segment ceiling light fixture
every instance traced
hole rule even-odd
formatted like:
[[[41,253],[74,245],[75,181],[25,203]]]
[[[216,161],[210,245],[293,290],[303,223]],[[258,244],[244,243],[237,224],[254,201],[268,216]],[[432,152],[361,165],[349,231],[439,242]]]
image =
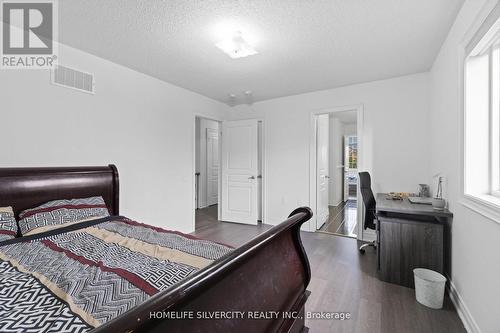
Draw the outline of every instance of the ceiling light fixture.
[[[215,45],[230,57],[234,59],[241,58],[257,54],[258,53],[245,39],[240,31],[236,31],[233,35],[226,38]]]
[[[236,104],[236,95],[232,93],[229,93],[228,95],[228,99],[227,104],[231,106],[237,105]]]
[[[250,105],[253,104],[253,92],[250,90],[248,90],[243,92],[245,99],[246,104]]]

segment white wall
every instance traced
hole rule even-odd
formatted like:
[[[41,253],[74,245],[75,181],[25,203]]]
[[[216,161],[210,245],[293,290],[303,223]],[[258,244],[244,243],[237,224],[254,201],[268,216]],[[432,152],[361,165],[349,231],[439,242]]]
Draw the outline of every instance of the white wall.
[[[484,3],[492,1],[470,0],[465,2],[434,64],[430,75],[431,85],[431,110],[430,115],[431,133],[431,152],[430,175],[441,173],[447,178],[445,196],[449,201],[449,208],[454,214],[452,230],[452,281],[463,302],[460,307],[471,315],[468,322],[471,332],[482,332],[487,333],[500,332],[500,308],[498,304],[500,293],[500,286],[498,278],[500,274],[499,246],[500,242],[500,225],[463,206],[460,202],[461,194],[460,186],[461,174],[461,140],[460,79],[459,46]]]
[[[197,167],[197,172],[200,172],[199,181],[199,190],[198,192],[199,208],[207,207],[207,129],[212,129],[219,130],[219,123],[213,120],[202,118],[197,119],[198,126],[197,140],[197,152],[198,156]]]
[[[3,154],[0,166],[51,166],[116,164],[120,173],[121,191],[121,213],[143,222],[187,232],[193,231],[194,181],[193,166],[194,152],[194,113],[200,113],[211,117],[222,118],[228,107],[220,103],[105,60],[71,48],[60,46],[60,64],[96,74],[96,95],[91,95],[60,87],[51,85],[49,72],[44,70],[3,70],[0,74],[0,91],[2,128],[0,132],[0,143]]]
[[[250,106],[245,105],[234,107],[229,114],[232,119],[260,118],[264,119],[265,136],[266,194],[266,211],[265,222],[275,224],[280,222],[295,208],[300,205],[309,205],[309,152],[311,112],[339,106],[364,104],[363,154],[365,169],[372,172],[374,191],[416,191],[419,183],[428,181],[429,170],[428,165],[429,142],[428,137],[428,111],[429,107],[428,74],[424,73],[385,80],[275,99],[256,103]]]
[[[329,185],[329,205],[336,206],[340,204],[343,200],[343,168],[339,167],[343,164],[343,140],[345,129],[345,125],[336,118],[331,115],[329,121],[330,126],[329,137],[330,135],[329,146],[329,174],[330,178]]]
[[[344,127],[344,135],[356,135],[357,127],[357,125],[355,124],[345,124]]]

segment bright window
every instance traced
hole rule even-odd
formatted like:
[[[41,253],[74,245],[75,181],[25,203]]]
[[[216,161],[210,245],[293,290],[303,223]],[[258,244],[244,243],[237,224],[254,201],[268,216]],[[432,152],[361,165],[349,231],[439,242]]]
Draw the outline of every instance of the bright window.
[[[347,168],[350,169],[357,169],[357,153],[358,149],[357,136],[347,136],[346,138],[347,160]]]
[[[467,56],[465,62],[465,124],[464,128],[465,134],[464,145],[465,151],[464,160],[465,164],[464,171],[465,184],[464,189],[465,195],[500,206],[500,94],[500,20],[498,20],[487,29],[482,29],[467,48]]]

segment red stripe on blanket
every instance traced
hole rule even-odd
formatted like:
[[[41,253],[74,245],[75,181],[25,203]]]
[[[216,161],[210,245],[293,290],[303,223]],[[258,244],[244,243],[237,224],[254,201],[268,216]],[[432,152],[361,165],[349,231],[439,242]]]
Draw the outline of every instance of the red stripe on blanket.
[[[70,251],[62,248],[52,242],[48,240],[42,240],[41,242],[51,249],[55,251],[64,253],[68,257],[77,261],[83,264],[91,266],[95,266],[104,271],[110,272],[114,273],[127,280],[134,285],[145,292],[149,295],[154,295],[159,291],[146,281],[134,274],[124,269],[107,267],[100,261],[96,262],[88,259],[82,256],[77,255]]]
[[[20,215],[21,220],[22,219],[31,216],[38,213],[44,212],[48,212],[60,209],[65,209],[63,208],[70,209],[75,209],[96,208],[107,208],[106,204],[96,205],[81,204],[79,205],[64,205],[52,207],[42,208],[27,212],[24,214]]]
[[[16,232],[15,231],[5,230],[1,230],[0,228],[0,234],[4,234],[14,236],[16,236]]]
[[[185,237],[189,239],[198,240],[206,240],[195,236],[177,231],[164,229],[159,227],[153,226],[135,221],[127,219],[128,220],[117,220],[113,222],[122,222],[131,225],[147,228],[151,229],[158,232],[165,233],[176,234]],[[210,241],[211,242],[219,244],[230,248],[234,248],[233,246],[226,244],[220,242]]]

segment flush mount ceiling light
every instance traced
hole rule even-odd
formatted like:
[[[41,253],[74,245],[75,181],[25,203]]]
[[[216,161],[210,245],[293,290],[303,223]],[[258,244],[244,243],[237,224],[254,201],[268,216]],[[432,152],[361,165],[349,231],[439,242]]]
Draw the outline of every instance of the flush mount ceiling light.
[[[243,35],[239,30],[230,35],[215,45],[230,57],[234,59],[241,58],[257,54],[258,52],[248,42],[243,36]]]
[[[231,106],[232,106],[236,105],[238,101],[243,102],[249,105],[253,104],[253,92],[250,90],[246,90],[248,91],[244,91],[240,94],[229,93],[227,96],[228,96],[227,103]]]

